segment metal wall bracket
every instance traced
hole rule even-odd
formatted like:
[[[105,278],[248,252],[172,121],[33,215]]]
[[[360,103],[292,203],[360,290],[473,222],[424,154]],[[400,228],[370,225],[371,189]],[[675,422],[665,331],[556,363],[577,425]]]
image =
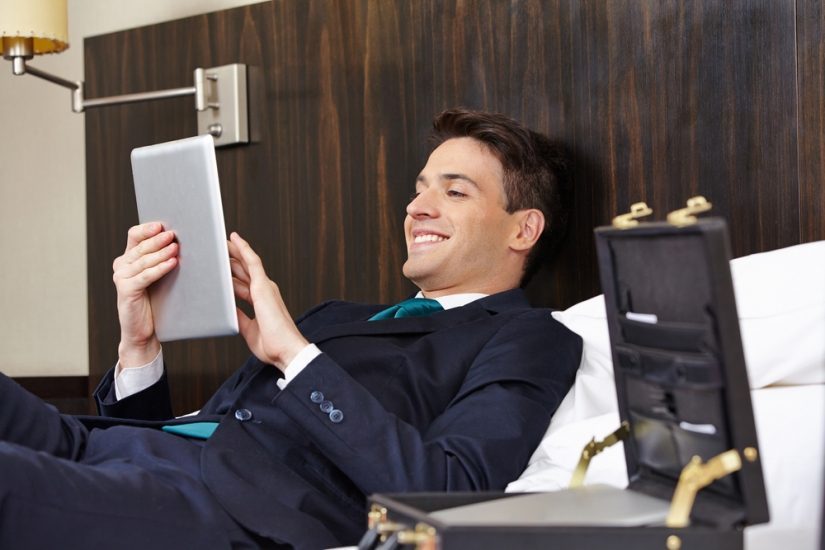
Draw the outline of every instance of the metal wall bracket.
[[[18,75],[28,74],[72,90],[72,112],[80,113],[92,108],[194,95],[196,110],[198,114],[198,134],[212,134],[216,147],[249,142],[248,121],[246,64],[233,64],[205,69],[200,68],[194,69],[194,86],[95,98],[86,98],[84,82],[68,80],[27,64],[34,54],[33,38],[18,39],[11,43],[7,37],[3,37],[4,58],[12,61],[13,74]]]
[[[197,82],[200,77],[196,75],[196,86],[203,85],[205,108],[197,110],[198,134],[210,134],[215,138],[215,147],[249,142],[247,95],[247,81],[246,64],[231,64],[202,70],[202,83]]]

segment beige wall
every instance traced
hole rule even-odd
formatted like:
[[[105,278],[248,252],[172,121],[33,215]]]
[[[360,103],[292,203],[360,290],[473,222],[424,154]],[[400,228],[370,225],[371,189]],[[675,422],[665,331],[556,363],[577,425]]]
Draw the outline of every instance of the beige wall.
[[[0,63],[0,259],[0,372],[13,376],[88,375],[85,201],[85,154],[84,115],[71,113],[69,91],[29,76],[13,77],[9,62]],[[34,59],[33,65],[72,80],[83,78],[83,37],[96,35],[253,3],[259,0],[69,0],[70,49],[63,53]],[[98,291],[114,292],[112,286]]]

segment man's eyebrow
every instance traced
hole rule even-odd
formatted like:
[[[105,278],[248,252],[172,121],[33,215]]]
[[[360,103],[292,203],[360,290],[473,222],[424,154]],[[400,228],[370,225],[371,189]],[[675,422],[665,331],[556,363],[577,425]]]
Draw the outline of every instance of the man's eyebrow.
[[[477,183],[471,178],[465,174],[457,173],[446,173],[438,175],[438,179],[443,180],[461,180],[466,181],[476,187],[479,187]],[[423,174],[419,174],[416,179],[416,183],[425,183],[428,179]]]
[[[471,178],[465,174],[457,173],[447,173],[440,176],[441,179],[450,180],[462,180],[466,181],[476,187],[479,185]]]

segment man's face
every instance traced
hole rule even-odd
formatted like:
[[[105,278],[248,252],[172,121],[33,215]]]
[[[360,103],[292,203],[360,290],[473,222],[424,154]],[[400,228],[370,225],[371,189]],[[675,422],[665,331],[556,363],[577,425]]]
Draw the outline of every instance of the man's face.
[[[408,257],[402,272],[430,297],[463,292],[494,293],[517,286],[522,264],[510,248],[510,242],[518,231],[516,216],[506,213],[502,163],[484,144],[471,137],[449,139],[434,150],[416,181],[416,194],[407,207],[407,216],[404,223]]]

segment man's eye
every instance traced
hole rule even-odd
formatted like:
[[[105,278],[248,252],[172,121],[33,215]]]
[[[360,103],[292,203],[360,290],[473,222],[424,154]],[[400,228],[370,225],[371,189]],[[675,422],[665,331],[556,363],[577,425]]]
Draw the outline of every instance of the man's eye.
[[[448,196],[453,197],[459,198],[466,197],[467,195],[459,191],[450,189],[452,190],[447,191]]]

